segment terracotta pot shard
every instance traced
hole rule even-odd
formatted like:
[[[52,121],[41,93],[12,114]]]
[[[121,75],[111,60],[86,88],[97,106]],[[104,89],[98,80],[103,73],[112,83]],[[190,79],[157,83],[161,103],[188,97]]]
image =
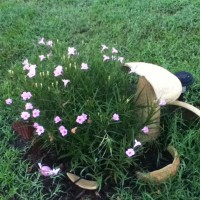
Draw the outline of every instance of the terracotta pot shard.
[[[97,182],[96,181],[92,181],[84,179],[74,174],[68,172],[67,175],[70,180],[75,184],[81,188],[89,190],[96,190],[99,186]]]
[[[14,122],[12,125],[13,130],[24,139],[27,140],[29,140],[33,137],[34,133],[33,135],[35,129],[34,128],[32,123],[24,123],[20,121],[16,121],[18,122]]]
[[[180,159],[177,151],[174,147],[170,146],[169,145],[167,149],[172,156],[173,158],[173,162],[170,164],[158,170],[156,170],[152,172],[147,173],[139,172],[136,173],[138,179],[140,179],[144,181],[149,182],[158,183],[156,184],[162,183],[169,179],[171,177],[175,176],[177,173],[180,163]]]

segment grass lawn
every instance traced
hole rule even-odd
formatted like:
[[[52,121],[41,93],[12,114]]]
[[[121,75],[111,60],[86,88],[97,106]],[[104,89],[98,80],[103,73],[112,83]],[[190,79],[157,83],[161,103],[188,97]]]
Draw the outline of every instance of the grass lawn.
[[[22,150],[17,149],[14,145],[16,139],[13,133],[10,125],[16,118],[15,113],[9,114],[10,108],[5,108],[5,100],[12,90],[17,90],[17,84],[15,88],[11,88],[9,84],[10,80],[5,75],[8,69],[15,65],[20,65],[23,60],[28,57],[34,57],[37,42],[42,37],[55,41],[57,40],[66,42],[71,46],[79,47],[84,41],[85,45],[85,54],[98,47],[104,44],[115,47],[120,50],[126,61],[139,61],[157,64],[173,72],[181,71],[185,70],[193,74],[195,78],[195,82],[186,96],[188,102],[199,105],[200,91],[200,1],[195,0],[108,0],[0,0],[0,79],[1,87],[0,94],[1,98],[0,105],[0,200],[59,199],[59,194],[65,192],[60,189],[62,185],[57,184],[57,187],[44,194],[41,178],[38,173],[32,174],[28,173],[29,163],[21,159],[27,147]],[[164,184],[160,185],[156,185],[139,182],[132,187],[120,187],[114,188],[112,193],[108,194],[110,199],[133,200],[199,200],[200,196],[200,136],[199,138],[200,124],[197,120],[195,124],[183,122],[181,113],[177,111],[173,116],[166,117],[168,125],[167,130],[168,137],[177,149],[181,157],[181,165],[177,176]]]

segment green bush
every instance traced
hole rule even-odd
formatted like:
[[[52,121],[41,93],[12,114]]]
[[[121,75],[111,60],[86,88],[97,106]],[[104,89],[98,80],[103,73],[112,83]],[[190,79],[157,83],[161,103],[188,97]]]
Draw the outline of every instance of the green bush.
[[[126,150],[134,146],[135,142],[135,133],[138,133],[144,125],[139,121],[135,115],[138,108],[135,104],[136,82],[136,78],[126,72],[123,68],[122,58],[115,48],[104,49],[91,49],[89,55],[85,55],[78,51],[72,47],[67,48],[66,45],[57,41],[51,47],[51,42],[43,42],[43,38],[35,48],[36,54],[24,60],[22,66],[14,66],[9,72],[14,84],[20,85],[18,97],[15,100],[19,108],[17,112],[21,113],[21,118],[25,123],[30,122],[34,123],[35,129],[35,138],[42,141],[43,146],[50,149],[56,153],[59,159],[63,162],[70,160],[71,170],[81,175],[97,180],[121,180],[125,178],[128,170],[134,163],[134,158],[139,154],[140,148],[136,148],[136,154],[133,156],[126,156]],[[87,46],[83,43],[82,50]],[[32,103],[33,108],[29,107]]]

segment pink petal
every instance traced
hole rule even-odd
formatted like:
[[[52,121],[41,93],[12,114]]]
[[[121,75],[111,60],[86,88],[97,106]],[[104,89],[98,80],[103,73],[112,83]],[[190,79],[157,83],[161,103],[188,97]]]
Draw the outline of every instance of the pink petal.
[[[159,105],[162,106],[166,105],[167,104],[165,100],[161,99],[159,102]]]
[[[12,103],[12,99],[9,98],[5,100],[5,101],[7,105],[11,105]]]
[[[119,53],[118,52],[118,50],[113,47],[112,49],[112,53],[115,54]]]
[[[129,158],[130,157],[136,154],[135,153],[135,152],[133,148],[130,148],[126,150],[126,154]]]
[[[149,129],[146,125],[144,128],[143,126],[143,130],[142,128],[143,133],[149,133]]]
[[[119,115],[115,113],[114,115],[113,113],[112,119],[115,121],[119,121]]]

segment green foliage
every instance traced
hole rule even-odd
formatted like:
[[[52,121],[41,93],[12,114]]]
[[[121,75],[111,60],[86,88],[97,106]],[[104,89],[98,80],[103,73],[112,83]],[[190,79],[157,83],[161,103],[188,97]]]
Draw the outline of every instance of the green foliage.
[[[45,133],[36,137],[43,142],[43,145],[47,148],[52,148],[57,154],[60,159],[70,160],[72,169],[79,172],[83,175],[92,174],[94,179],[98,179],[102,177],[107,180],[112,179],[116,181],[121,180],[126,174],[130,166],[134,164],[134,160],[127,157],[125,153],[126,149],[132,147],[134,143],[135,137],[134,133],[138,133],[142,129],[143,125],[135,116],[137,109],[134,102],[135,84],[133,77],[123,70],[122,64],[118,61],[119,55],[111,53],[111,48],[100,54],[100,49],[91,49],[89,55],[82,55],[80,51],[75,55],[67,56],[66,44],[58,42],[53,43],[53,48],[38,44],[36,50],[37,54],[31,56],[28,62],[37,66],[36,69],[36,76],[30,78],[27,76],[28,70],[23,70],[23,66],[14,66],[13,71],[9,71],[14,83],[20,85],[20,91],[18,101],[22,101],[20,95],[23,92],[31,92],[32,96],[30,100],[25,102],[31,102],[35,108],[40,109],[40,115],[37,119],[33,117],[27,120],[32,123],[37,122],[45,128]],[[84,124],[77,122],[77,117],[83,113],[87,114]],[[63,71],[62,75],[54,76],[56,66],[63,66]],[[62,125],[69,131],[65,137],[59,129]],[[50,56],[42,61],[39,60],[39,55],[46,55],[50,53]],[[103,62],[103,54],[110,55],[110,60]],[[53,121],[57,115],[61,118],[62,122],[56,123]],[[82,63],[88,63],[89,69],[81,69]],[[112,117],[116,112],[120,119],[115,121]],[[62,80],[68,80],[70,81],[65,87]],[[70,129],[75,129],[75,133],[70,133]],[[116,61],[111,59],[112,55],[116,57]],[[24,104],[19,114],[24,110]]]
[[[1,111],[0,120],[1,127],[0,132],[0,150],[1,154],[0,165],[0,199],[4,200],[13,199],[38,199],[42,200],[42,199],[55,197],[60,191],[60,185],[58,184],[54,190],[49,189],[49,193],[45,195],[44,193],[43,195],[44,187],[38,173],[29,173],[30,164],[22,159],[23,155],[27,149],[26,148],[21,153],[15,146],[16,138],[11,130],[9,125],[11,121],[7,121],[13,119],[12,113],[5,109],[4,111]],[[20,141],[19,143],[18,145],[20,145]]]

